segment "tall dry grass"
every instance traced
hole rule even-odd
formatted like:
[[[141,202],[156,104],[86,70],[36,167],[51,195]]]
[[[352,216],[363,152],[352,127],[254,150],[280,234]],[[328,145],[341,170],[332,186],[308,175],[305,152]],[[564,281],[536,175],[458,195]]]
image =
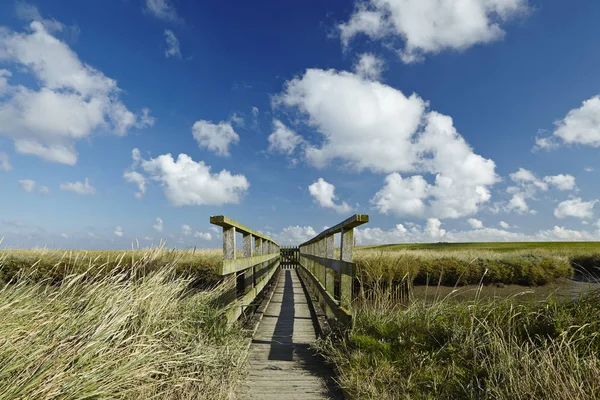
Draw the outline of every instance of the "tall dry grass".
[[[354,324],[347,337],[332,337],[319,341],[318,348],[336,368],[340,384],[356,399],[596,399],[600,390],[600,293],[589,292],[572,301],[559,303],[551,299],[540,301],[521,301],[518,296],[501,300],[477,300],[460,303],[446,297],[435,302],[414,301],[405,306],[391,300],[384,294],[357,302],[354,312]]]
[[[571,278],[575,272],[568,255],[556,254],[543,250],[528,250],[508,252],[496,252],[488,250],[461,250],[457,251],[417,250],[356,249],[353,259],[357,266],[357,278],[365,284],[372,282],[399,282],[407,280],[414,284],[434,284],[457,285],[487,283],[519,284],[532,286],[541,285],[563,278]]]
[[[234,396],[246,353],[246,341],[239,327],[228,328],[224,322],[218,289],[202,291],[192,290],[193,277],[181,277],[172,261],[165,261],[165,253],[155,250],[137,252],[131,262],[122,259],[114,265],[89,253],[79,258],[83,262],[64,262],[67,256],[61,256],[61,263],[73,268],[62,268],[59,283],[55,282],[55,269],[37,270],[38,265],[48,261],[41,261],[12,275],[11,282],[0,286],[0,399],[89,399],[93,398],[138,399],[228,399]],[[127,268],[113,268],[116,264]]]

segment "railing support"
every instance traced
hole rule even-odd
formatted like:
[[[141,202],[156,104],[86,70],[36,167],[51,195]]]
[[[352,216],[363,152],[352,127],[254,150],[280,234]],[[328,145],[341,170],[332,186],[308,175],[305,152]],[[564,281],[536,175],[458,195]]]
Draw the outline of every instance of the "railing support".
[[[328,318],[334,318],[345,324],[349,324],[351,320],[351,311],[353,295],[353,286],[355,274],[355,266],[352,262],[352,253],[354,242],[354,228],[368,222],[368,216],[357,214],[337,225],[324,231],[308,241],[300,245],[300,272],[304,280],[317,296],[322,307],[325,311]],[[335,260],[334,237],[336,233],[341,233],[340,259]],[[339,300],[335,292],[336,275],[339,275],[340,287]]]

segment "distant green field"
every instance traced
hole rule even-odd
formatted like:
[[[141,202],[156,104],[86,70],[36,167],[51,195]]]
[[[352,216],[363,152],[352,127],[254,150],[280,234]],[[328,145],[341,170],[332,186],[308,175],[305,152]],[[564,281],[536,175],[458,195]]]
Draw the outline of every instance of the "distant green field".
[[[360,246],[360,248],[367,249],[396,250],[442,250],[446,251],[457,250],[483,250],[507,252],[512,251],[539,249],[550,250],[595,251],[600,251],[600,242],[484,242],[462,243],[449,243],[442,242],[438,243],[399,244],[391,244],[372,246]]]

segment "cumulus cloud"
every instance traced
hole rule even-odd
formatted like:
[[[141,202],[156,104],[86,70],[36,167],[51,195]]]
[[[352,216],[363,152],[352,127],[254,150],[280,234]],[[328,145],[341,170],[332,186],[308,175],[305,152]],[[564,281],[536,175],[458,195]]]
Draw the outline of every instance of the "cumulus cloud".
[[[175,22],[179,20],[179,18],[175,9],[172,4],[169,0],[145,0],[145,11],[157,18],[169,22]]]
[[[535,200],[538,192],[547,192],[551,187],[561,191],[572,190],[576,190],[576,184],[575,179],[572,175],[566,174],[561,174],[553,176],[546,176],[542,178],[538,178],[533,172],[520,167],[516,172],[509,174],[510,179],[518,185],[507,188],[507,192],[513,196],[503,207],[506,212],[514,211],[521,214],[528,213],[535,213],[535,210],[531,210],[527,202],[528,199]]]
[[[143,175],[136,171],[127,171],[123,174],[126,181],[137,184],[139,191],[134,194],[135,198],[141,199],[145,195],[146,189],[146,180]]]
[[[200,239],[208,241],[212,239],[212,237],[211,233],[205,232],[207,233],[197,231],[194,233],[194,237],[200,238]]]
[[[27,192],[32,192],[34,191],[36,186],[36,182],[32,180],[27,179],[25,180],[19,180],[19,184],[24,191]]]
[[[12,165],[10,164],[8,155],[6,153],[0,152],[0,170],[5,171],[5,172],[8,171],[12,170]]]
[[[92,195],[96,194],[96,190],[89,182],[88,178],[86,177],[83,183],[78,181],[74,182],[67,182],[60,185],[60,190],[67,191],[82,195]]]
[[[385,65],[382,59],[378,58],[374,54],[370,53],[362,53],[359,57],[357,62],[354,67],[356,73],[364,78],[374,80],[378,80],[380,77]]]
[[[181,54],[179,41],[174,32],[168,29],[165,29],[164,34],[167,47],[165,51],[165,57],[168,58],[173,57],[177,58],[181,58]]]
[[[279,120],[275,119],[273,122],[273,131],[268,138],[269,145],[268,150],[271,152],[276,152],[291,155],[298,145],[302,144],[304,141],[302,137],[298,135]]]
[[[500,221],[499,224],[503,229],[509,229],[512,227],[509,224],[504,221]]]
[[[6,63],[31,74],[36,82],[31,88],[20,84],[12,85],[8,83],[9,73],[0,71],[0,89],[5,93],[0,102],[0,134],[13,140],[17,152],[38,156],[48,161],[73,165],[77,162],[76,142],[88,137],[98,129],[108,130],[118,135],[124,135],[132,128],[146,126],[139,116],[128,110],[119,98],[121,91],[115,80],[107,77],[100,71],[82,62],[74,51],[65,43],[54,36],[42,22],[36,20],[29,25],[29,30],[21,33],[0,29],[0,63]]]
[[[123,230],[121,226],[117,226],[115,229],[114,234],[119,237],[122,237],[124,234]]]
[[[355,228],[355,235],[357,244],[365,245],[372,244],[405,243],[417,243],[437,241],[452,242],[476,242],[539,241],[571,241],[598,240],[600,236],[600,231],[592,232],[570,230],[564,227],[556,226],[552,229],[538,231],[532,234],[517,233],[500,229],[484,227],[477,229],[461,231],[457,230],[447,231],[440,229],[439,221],[429,222],[424,226],[409,223],[408,228],[400,224],[389,230],[384,230],[380,228]]]
[[[569,111],[564,119],[555,122],[556,127],[551,136],[536,138],[536,147],[533,149],[550,149],[555,148],[562,144],[577,144],[594,147],[600,147],[600,96],[596,96],[584,101],[581,107]]]
[[[438,53],[444,50],[464,50],[477,44],[488,43],[503,39],[505,32],[500,25],[527,11],[527,0],[462,0],[459,5],[453,0],[366,0],[356,2],[356,7],[349,20],[338,26],[342,43],[346,48],[355,36],[363,34],[374,40],[391,38],[401,40],[405,47],[397,51],[405,63],[420,61],[425,55]]]
[[[40,194],[46,196],[44,195],[48,195],[50,193],[50,189],[46,186],[41,186],[38,191],[39,191]]]
[[[483,227],[483,222],[480,220],[473,218],[471,218],[467,220],[467,223],[474,229],[482,229]]]
[[[285,228],[279,233],[270,233],[269,235],[275,239],[279,244],[286,245],[298,245],[308,240],[317,235],[317,232],[310,226],[290,226]]]
[[[352,207],[345,202],[339,204],[335,202],[338,198],[335,194],[335,186],[327,182],[322,178],[318,179],[309,186],[309,191],[315,202],[322,207],[332,209],[341,214],[347,213],[351,211]]]
[[[423,217],[455,218],[476,213],[481,205],[490,199],[489,187],[498,181],[494,162],[476,154],[455,129],[451,118],[428,109],[428,104],[415,94],[406,97],[401,91],[375,81],[367,80],[356,74],[331,70],[308,69],[304,75],[287,82],[284,92],[274,98],[274,105],[291,107],[306,116],[306,123],[320,133],[323,139],[319,145],[309,144],[303,146],[304,158],[315,167],[323,167],[333,160],[341,160],[347,168],[359,171],[367,169],[377,173],[389,173],[384,187],[371,201],[380,212]],[[434,176],[434,183],[428,183],[422,174]],[[415,174],[405,178],[399,174]]]
[[[133,149],[132,154],[133,162],[132,171],[138,168],[145,182],[153,181],[158,183],[163,189],[165,195],[171,204],[178,206],[201,205],[219,205],[239,202],[250,186],[245,176],[240,174],[234,175],[227,170],[223,170],[218,173],[211,173],[211,168],[202,161],[196,162],[186,154],[180,154],[175,161],[170,153],[146,160],[141,157],[138,149]]]
[[[184,224],[181,226],[181,230],[184,235],[190,235],[192,232],[192,228],[188,225]]]
[[[155,225],[154,223],[153,227],[157,232],[162,232],[163,230],[163,220],[159,217],[157,217],[156,220]]]
[[[212,151],[221,156],[229,156],[229,145],[239,143],[239,137],[232,127],[231,123],[222,121],[218,124],[214,124],[208,121],[200,120],[194,124],[192,129],[194,138],[200,146]]]
[[[566,200],[558,204],[558,205],[554,211],[554,216],[560,219],[568,217],[573,217],[583,219],[593,218],[593,208],[598,200],[590,201],[588,202],[584,201],[580,198],[574,198],[572,199]]]

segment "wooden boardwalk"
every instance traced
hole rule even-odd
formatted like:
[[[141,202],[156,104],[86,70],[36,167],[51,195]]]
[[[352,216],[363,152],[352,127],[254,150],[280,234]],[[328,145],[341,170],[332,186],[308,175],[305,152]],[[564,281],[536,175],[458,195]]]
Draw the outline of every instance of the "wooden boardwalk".
[[[322,360],[315,356],[308,346],[316,340],[314,324],[308,304],[308,299],[295,269],[281,270],[273,296],[265,312],[251,344],[248,366],[248,375],[242,398],[247,399],[340,399],[344,398],[334,389],[330,370],[324,366]]]

